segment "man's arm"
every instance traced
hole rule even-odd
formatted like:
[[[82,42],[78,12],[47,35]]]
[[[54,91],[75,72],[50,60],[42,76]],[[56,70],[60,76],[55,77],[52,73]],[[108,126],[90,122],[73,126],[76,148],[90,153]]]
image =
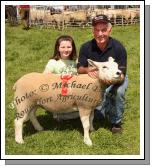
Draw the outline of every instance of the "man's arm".
[[[77,70],[78,74],[87,74],[88,72],[88,67],[86,67],[80,66]]]
[[[86,67],[80,66],[77,70],[78,73],[81,74],[89,74],[87,73],[97,71],[97,68],[89,66],[90,67]]]
[[[118,63],[118,67],[120,71],[121,70],[125,77],[127,69],[127,52],[124,46],[121,45],[121,47],[116,48],[117,50],[116,60],[114,60]]]
[[[80,49],[78,61],[77,66],[77,72],[80,74],[89,74],[87,73],[93,72],[97,70],[97,68],[90,66],[89,67],[88,61],[88,57],[89,59],[88,55],[92,54],[88,51],[90,51],[91,43],[89,42],[84,44],[83,44]]]

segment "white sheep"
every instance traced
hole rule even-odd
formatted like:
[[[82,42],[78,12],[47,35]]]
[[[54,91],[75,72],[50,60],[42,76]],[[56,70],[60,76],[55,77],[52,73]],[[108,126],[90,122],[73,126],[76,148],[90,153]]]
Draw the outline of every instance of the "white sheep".
[[[84,143],[88,145],[92,145],[92,142],[89,136],[89,130],[91,131],[93,130],[93,126],[92,122],[94,117],[94,110],[97,105],[102,101],[102,96],[101,92],[105,90],[106,86],[101,81],[105,79],[113,83],[119,82],[120,78],[121,72],[118,68],[118,65],[111,56],[107,62],[96,62],[88,59],[89,64],[98,68],[99,70],[99,78],[95,79],[88,76],[88,74],[81,74],[72,76],[68,75],[53,74],[31,73],[25,75],[18,80],[14,85],[13,89],[15,92],[14,99],[14,103],[16,107],[17,111],[15,121],[15,139],[17,143],[24,143],[22,136],[23,127],[23,123],[29,119],[30,119],[35,129],[39,131],[43,130],[43,127],[39,123],[35,115],[36,110],[39,106],[51,112],[68,112],[79,111],[80,118],[84,129]]]

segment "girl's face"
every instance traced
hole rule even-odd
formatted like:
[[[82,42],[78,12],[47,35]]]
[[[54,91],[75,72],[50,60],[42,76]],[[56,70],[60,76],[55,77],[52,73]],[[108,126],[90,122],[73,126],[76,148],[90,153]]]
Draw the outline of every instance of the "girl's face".
[[[59,46],[59,50],[61,58],[62,59],[66,60],[67,59],[71,59],[69,57],[72,52],[72,45],[71,41],[61,41],[60,45]]]

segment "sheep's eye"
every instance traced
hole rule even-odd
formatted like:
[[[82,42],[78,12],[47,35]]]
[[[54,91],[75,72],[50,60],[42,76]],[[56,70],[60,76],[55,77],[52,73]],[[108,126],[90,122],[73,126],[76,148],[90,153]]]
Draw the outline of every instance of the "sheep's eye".
[[[104,69],[108,67],[104,66],[103,66]]]

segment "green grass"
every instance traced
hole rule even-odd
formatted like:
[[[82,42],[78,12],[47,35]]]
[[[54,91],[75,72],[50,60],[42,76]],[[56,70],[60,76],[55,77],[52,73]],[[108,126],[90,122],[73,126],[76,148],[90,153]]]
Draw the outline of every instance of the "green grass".
[[[121,135],[112,135],[107,125],[103,128],[98,120],[94,120],[94,126],[96,130],[90,134],[90,136],[93,142],[93,146],[91,147],[86,146],[83,142],[83,129],[79,119],[65,121],[61,123],[58,123],[53,119],[51,114],[47,114],[43,109],[39,109],[37,112],[38,119],[45,130],[37,133],[29,121],[24,124],[24,133],[23,133],[25,144],[21,145],[16,143],[14,139],[14,118],[15,110],[10,109],[9,106],[13,99],[13,94],[12,87],[16,80],[25,74],[35,71],[36,72],[42,72],[49,58],[53,53],[55,40],[61,35],[66,34],[71,35],[74,39],[77,47],[77,51],[79,51],[81,44],[92,38],[92,33],[90,28],[69,28],[61,31],[50,29],[43,29],[33,28],[28,31],[22,30],[21,26],[13,27],[6,25],[6,42],[5,46],[6,56],[6,78],[5,82],[6,86],[6,109],[5,113],[6,139],[6,155],[83,155],[136,155],[140,154],[140,87],[139,83],[140,79],[139,67],[140,65],[140,32],[139,25],[121,27],[113,27],[112,36],[122,42],[127,49],[128,57],[128,68],[129,86],[126,93],[126,101],[124,117],[123,132]]]

